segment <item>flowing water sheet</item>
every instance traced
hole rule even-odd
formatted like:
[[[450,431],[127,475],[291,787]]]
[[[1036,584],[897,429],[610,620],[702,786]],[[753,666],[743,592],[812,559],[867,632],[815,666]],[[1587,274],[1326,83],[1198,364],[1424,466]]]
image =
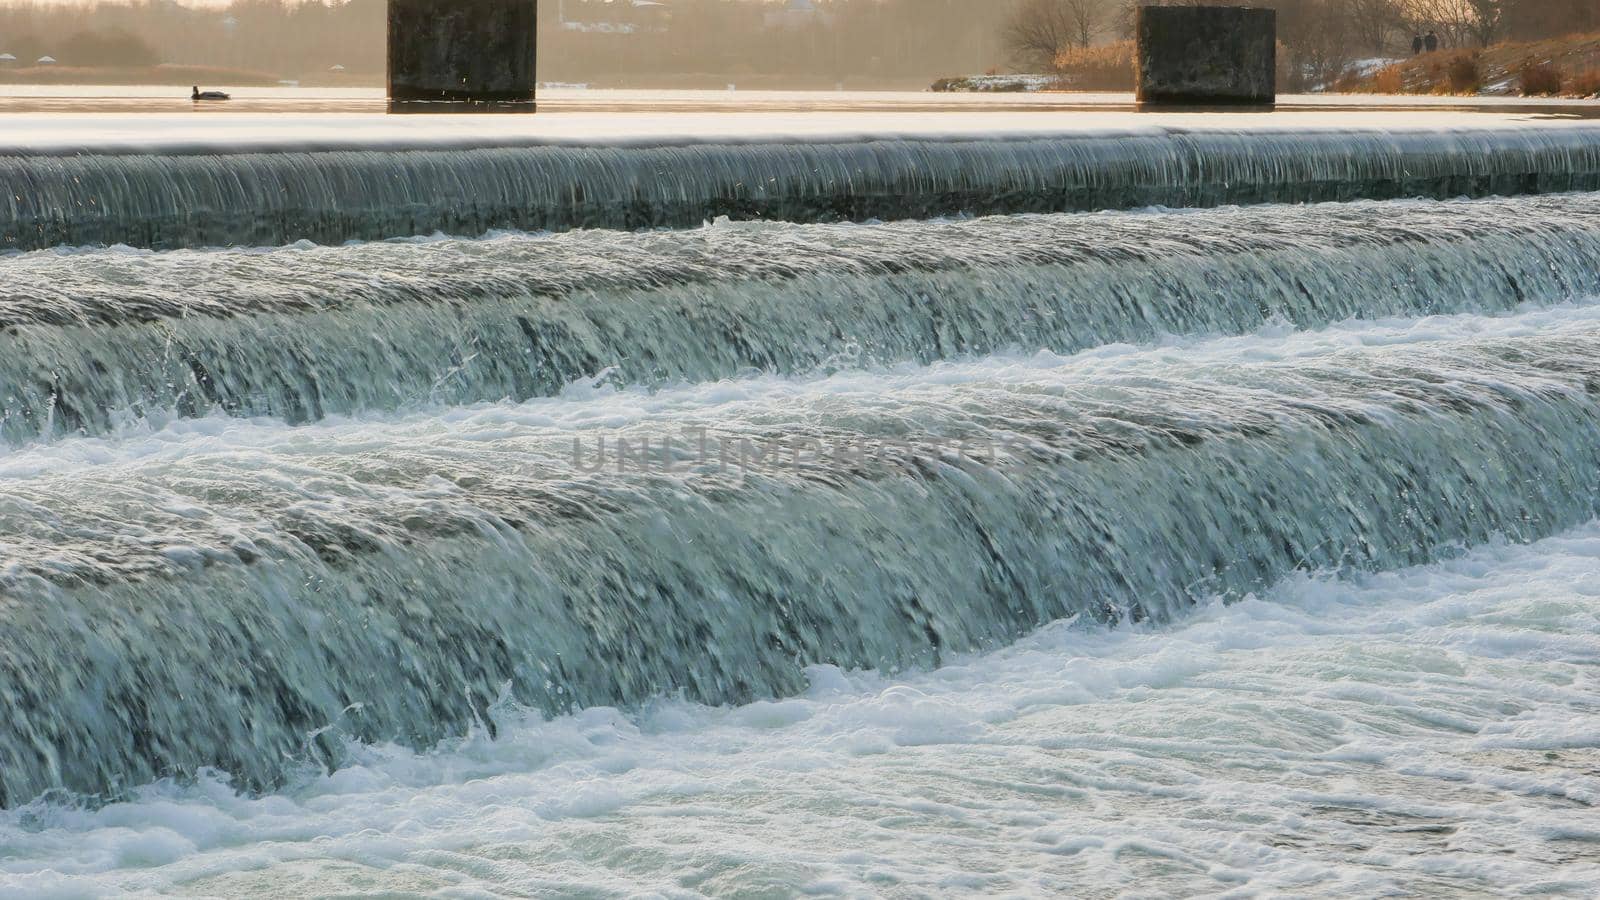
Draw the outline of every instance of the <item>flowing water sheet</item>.
[[[300,765],[342,766],[344,737],[422,748],[467,730],[503,698],[554,714],[582,706],[636,704],[673,692],[703,703],[743,703],[799,691],[808,663],[891,670],[939,665],[947,655],[997,648],[1052,620],[1171,621],[1201,599],[1254,592],[1297,570],[1385,569],[1424,562],[1496,536],[1533,540],[1589,520],[1600,508],[1600,307],[1576,307],[1498,317],[1463,316],[1365,324],[1138,351],[1118,347],[1070,358],[1042,355],[797,380],[772,377],[659,391],[593,389],[532,403],[299,427],[214,417],[111,443],[87,438],[10,453],[0,461],[0,534],[8,719],[0,728],[0,787],[11,805],[55,787],[108,796],[157,777],[217,766],[253,789],[274,789]]]
[[[1175,127],[1001,134],[912,132],[879,136],[622,137],[584,142],[468,141],[453,145],[339,141],[335,147],[295,146],[292,137],[262,149],[197,147],[125,153],[98,147],[0,150],[0,249],[99,243],[161,248],[386,238],[433,233],[478,234],[492,228],[532,229],[686,227],[720,216],[807,222],[1141,207],[1531,193],[1600,189],[1600,126],[1552,123],[1514,127],[1498,122],[1444,129],[1350,127],[1316,129]]]
[[[129,803],[95,810],[41,804],[0,814],[0,875],[11,890],[34,897],[153,890],[239,897],[383,891],[525,894],[729,893],[760,888],[777,893],[893,895],[978,892],[1062,894],[1257,892],[1306,896],[1528,892],[1582,898],[1600,890],[1597,754],[1600,528],[1591,524],[1529,547],[1491,545],[1448,563],[1341,580],[1295,576],[1233,607],[1208,602],[1175,627],[1055,625],[992,655],[953,658],[938,672],[907,677],[813,666],[800,696],[723,709],[664,699],[632,713],[596,708],[546,721],[510,708],[495,710],[496,738],[483,729],[426,753],[354,746],[352,766],[263,798],[240,797],[219,781],[148,787]]]
[[[220,412],[301,422],[366,411],[553,395],[577,380],[598,378],[641,385],[717,380],[756,371],[785,374],[1042,349],[1065,353],[1114,342],[1153,341],[1172,334],[1237,334],[1275,322],[1308,329],[1351,318],[1485,311],[1578,300],[1600,293],[1600,194],[1503,200],[1274,206],[1163,213],[1027,216],[863,226],[725,222],[687,232],[629,234],[600,231],[255,250],[155,253],[122,250],[48,251],[11,257],[0,285],[0,437],[15,443],[72,433],[107,434],[128,423]]]
[[[1556,124],[1433,132],[1142,129],[1139,133],[770,140],[276,147],[72,154],[38,146],[0,159],[6,244],[0,280],[0,894],[660,893],[1075,893],[1447,894],[1507,888],[1586,897],[1600,890],[1596,594],[1600,580],[1600,200],[1593,194],[1061,214],[1085,206],[1539,192],[1596,187],[1595,130]],[[802,223],[720,221],[677,232],[565,231],[585,224],[699,224],[713,213]],[[301,237],[351,245],[140,249],[281,242]],[[1040,214],[929,220],[926,215],[985,210]],[[875,216],[917,220],[854,225],[812,222]]]

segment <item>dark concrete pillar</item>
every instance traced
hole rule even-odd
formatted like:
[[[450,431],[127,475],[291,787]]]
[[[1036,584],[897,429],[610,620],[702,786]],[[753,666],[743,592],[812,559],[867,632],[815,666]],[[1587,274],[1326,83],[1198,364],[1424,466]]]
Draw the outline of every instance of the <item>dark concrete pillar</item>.
[[[534,111],[537,19],[537,0],[388,0],[388,65],[390,105],[392,111]]]
[[[1242,105],[1269,106],[1276,102],[1276,11],[1269,9],[1208,6],[1148,6],[1138,9],[1136,26],[1138,66],[1137,89],[1139,103],[1155,105]]]

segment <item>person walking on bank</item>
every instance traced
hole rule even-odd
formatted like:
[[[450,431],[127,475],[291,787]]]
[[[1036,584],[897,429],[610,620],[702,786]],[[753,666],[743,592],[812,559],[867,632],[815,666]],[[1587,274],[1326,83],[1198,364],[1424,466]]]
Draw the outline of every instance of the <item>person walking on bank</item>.
[[[1424,43],[1424,38],[1419,34],[1414,35],[1412,43],[1412,51],[1414,56],[1422,54]]]
[[[1439,39],[1435,32],[1430,30],[1424,38],[1424,45],[1427,52],[1430,53],[1437,51],[1439,48]]]

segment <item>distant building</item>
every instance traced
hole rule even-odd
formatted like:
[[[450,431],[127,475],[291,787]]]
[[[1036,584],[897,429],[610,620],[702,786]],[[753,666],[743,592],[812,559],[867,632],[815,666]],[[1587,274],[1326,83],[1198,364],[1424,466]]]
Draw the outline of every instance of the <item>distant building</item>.
[[[8,67],[13,65],[17,62],[17,58],[12,53],[0,53],[0,67]]]
[[[816,25],[830,25],[833,20],[833,15],[818,8],[813,0],[788,0],[782,9],[768,12],[765,16],[765,26],[770,29],[804,28]]]
[[[671,13],[670,7],[658,0],[629,0],[623,3],[613,3],[608,0],[604,3],[574,3],[572,9],[577,10],[576,17],[570,15],[567,3],[563,0],[558,5],[558,25],[562,30],[589,33],[616,34],[633,34],[643,32],[665,32]]]
[[[57,63],[56,59],[47,55],[45,56],[41,56],[36,62],[37,65],[53,65]]]

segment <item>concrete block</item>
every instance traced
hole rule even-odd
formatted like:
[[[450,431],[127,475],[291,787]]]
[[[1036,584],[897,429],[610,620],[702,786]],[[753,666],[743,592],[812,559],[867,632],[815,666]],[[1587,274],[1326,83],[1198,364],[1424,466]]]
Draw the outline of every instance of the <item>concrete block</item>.
[[[1276,102],[1276,11],[1269,9],[1209,6],[1145,6],[1137,11],[1136,27],[1138,64],[1137,91],[1139,103],[1155,105],[1245,105],[1268,106]]]
[[[535,102],[536,72],[537,0],[388,0],[388,63],[390,108],[397,111],[465,111],[496,110],[532,111]]]

